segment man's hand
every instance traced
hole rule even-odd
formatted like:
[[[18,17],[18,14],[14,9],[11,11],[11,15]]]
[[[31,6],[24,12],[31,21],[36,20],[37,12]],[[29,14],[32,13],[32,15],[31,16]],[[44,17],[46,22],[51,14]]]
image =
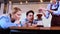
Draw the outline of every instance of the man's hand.
[[[47,10],[48,9],[42,8],[38,10],[40,11],[39,12],[44,14]]]
[[[39,12],[43,14],[45,16],[46,16],[45,13],[47,10],[48,9],[43,8],[38,10],[40,11]]]

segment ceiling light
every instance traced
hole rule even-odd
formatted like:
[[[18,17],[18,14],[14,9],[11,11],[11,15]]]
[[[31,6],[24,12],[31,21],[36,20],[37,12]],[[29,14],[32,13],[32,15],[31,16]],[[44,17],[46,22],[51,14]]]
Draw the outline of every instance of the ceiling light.
[[[28,1],[25,2],[28,3]]]
[[[40,2],[43,2],[43,0],[40,0]]]
[[[22,4],[22,2],[19,3]]]

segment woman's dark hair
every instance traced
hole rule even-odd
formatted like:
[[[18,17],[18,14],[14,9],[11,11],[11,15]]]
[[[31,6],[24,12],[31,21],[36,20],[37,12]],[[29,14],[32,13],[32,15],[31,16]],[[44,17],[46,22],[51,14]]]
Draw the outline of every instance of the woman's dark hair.
[[[34,11],[33,10],[29,10],[26,14],[27,17],[29,13],[33,13],[34,16]]]

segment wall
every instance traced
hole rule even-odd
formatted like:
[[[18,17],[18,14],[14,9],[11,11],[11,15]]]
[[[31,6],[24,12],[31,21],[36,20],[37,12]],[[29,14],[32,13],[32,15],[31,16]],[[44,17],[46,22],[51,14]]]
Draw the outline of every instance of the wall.
[[[20,7],[18,8],[22,9],[22,19],[21,20],[27,17],[25,16],[27,15],[25,15],[27,11],[32,10],[35,12],[35,15],[34,15],[36,19],[36,15],[37,13],[39,8],[46,8],[47,6],[47,4],[32,4],[24,5],[14,4],[13,7]],[[42,17],[44,26],[46,27],[50,27],[51,23],[50,24],[51,20],[51,17],[53,16],[50,15],[49,19],[46,19],[43,15]]]
[[[20,7],[18,8],[22,9],[22,14],[21,18],[22,16],[21,20],[26,18],[26,15],[25,15],[27,11],[32,10],[36,13],[35,14],[34,16],[36,20],[36,15],[38,11],[39,8],[46,8],[47,6],[47,4],[43,3],[45,4],[29,4],[25,5],[27,4],[24,5],[14,4],[13,3],[12,8],[15,7]],[[46,27],[47,25],[47,27],[50,26],[51,22],[50,24],[51,20],[51,17],[53,16],[50,15],[49,19],[46,19],[43,15],[42,17],[44,26]],[[3,15],[3,10],[4,6],[3,8],[4,4],[1,4],[0,16],[2,13]],[[11,11],[12,10],[8,11],[11,12]],[[11,7],[10,6],[10,8],[11,8]]]

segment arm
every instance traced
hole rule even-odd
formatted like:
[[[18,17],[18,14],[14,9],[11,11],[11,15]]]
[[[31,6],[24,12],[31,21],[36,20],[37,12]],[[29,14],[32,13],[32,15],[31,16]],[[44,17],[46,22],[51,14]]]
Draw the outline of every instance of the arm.
[[[60,5],[57,11],[49,10],[49,12],[55,15],[60,15]]]
[[[8,19],[4,17],[0,19],[0,25],[3,29],[13,26],[18,26],[16,24],[9,22],[5,19]]]
[[[42,11],[43,14],[48,20],[50,13],[49,11],[43,12],[45,11]],[[47,10],[50,10],[50,4],[47,6]]]

